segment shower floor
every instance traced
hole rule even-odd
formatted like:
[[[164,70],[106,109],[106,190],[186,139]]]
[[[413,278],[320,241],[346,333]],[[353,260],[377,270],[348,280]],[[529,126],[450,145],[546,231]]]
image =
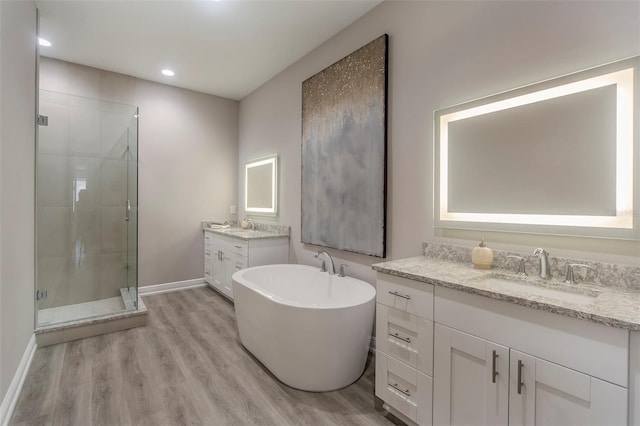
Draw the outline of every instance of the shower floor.
[[[107,299],[57,307],[43,309],[38,311],[38,326],[43,326],[56,323],[63,323],[98,316],[109,314],[121,311],[125,309],[122,297],[112,297]]]
[[[37,347],[42,347],[110,332],[142,326],[147,324],[147,310],[141,298],[134,299],[135,291],[130,293],[128,288],[121,288],[121,297],[114,297],[91,302],[81,303],[59,307],[43,309],[38,312],[38,322],[35,331]]]

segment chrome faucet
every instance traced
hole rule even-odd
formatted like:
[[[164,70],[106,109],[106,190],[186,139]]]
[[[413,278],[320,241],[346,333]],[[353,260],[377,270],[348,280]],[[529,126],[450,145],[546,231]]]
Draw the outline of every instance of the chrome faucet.
[[[533,251],[533,256],[539,258],[539,277],[543,279],[547,280],[551,278],[550,267],[548,257],[548,252],[542,248],[536,248],[534,252]]]
[[[335,274],[335,270],[333,260],[331,256],[328,252],[322,250],[318,252],[317,252],[315,256],[315,258],[322,260],[323,269],[322,267],[321,269],[322,272],[327,272],[331,275]],[[323,255],[326,259],[320,259]]]
[[[567,270],[565,280],[562,282],[566,283],[573,284],[575,283],[574,272],[574,268],[580,267],[582,268],[589,269],[593,269],[591,270],[595,269],[589,265],[584,264],[580,264],[570,263],[567,266]]]
[[[254,231],[255,229],[255,225],[254,221],[250,218],[247,218],[245,219],[249,225],[251,231]]]

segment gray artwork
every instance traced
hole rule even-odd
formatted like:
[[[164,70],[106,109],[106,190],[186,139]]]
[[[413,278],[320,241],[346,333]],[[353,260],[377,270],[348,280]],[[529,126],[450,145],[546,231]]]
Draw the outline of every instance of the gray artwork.
[[[302,93],[302,242],[380,257],[385,257],[386,110],[386,86],[387,34],[370,43],[303,82]]]

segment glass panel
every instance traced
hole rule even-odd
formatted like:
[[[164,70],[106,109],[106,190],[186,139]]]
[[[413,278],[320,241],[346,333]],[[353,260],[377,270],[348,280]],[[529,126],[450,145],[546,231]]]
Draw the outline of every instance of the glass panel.
[[[137,293],[138,282],[137,275],[137,229],[138,217],[137,213],[138,201],[137,173],[138,155],[138,109],[131,119],[128,129],[127,172],[127,195],[128,199],[127,226],[127,284],[131,298],[137,309]]]
[[[137,116],[137,107],[48,91],[40,90],[39,114],[48,116],[48,126],[40,126],[37,147],[37,188],[36,205],[37,227],[37,266],[38,326],[42,327],[58,323],[111,314],[136,307],[133,301],[137,301],[136,256],[129,246],[136,247],[137,219],[130,223],[126,221],[127,203],[131,187],[137,188]],[[132,260],[134,267],[127,267]]]

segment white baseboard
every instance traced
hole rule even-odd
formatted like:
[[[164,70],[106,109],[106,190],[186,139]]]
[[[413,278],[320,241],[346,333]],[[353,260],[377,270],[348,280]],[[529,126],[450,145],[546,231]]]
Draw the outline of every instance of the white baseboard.
[[[0,408],[0,425],[4,426],[8,425],[10,421],[17,403],[37,346],[36,343],[35,334],[32,334],[12,381],[2,401]]]
[[[158,294],[194,288],[206,286],[204,278],[199,278],[197,279],[189,280],[166,283],[146,286],[140,287],[138,289],[139,295],[143,296],[147,295]]]

